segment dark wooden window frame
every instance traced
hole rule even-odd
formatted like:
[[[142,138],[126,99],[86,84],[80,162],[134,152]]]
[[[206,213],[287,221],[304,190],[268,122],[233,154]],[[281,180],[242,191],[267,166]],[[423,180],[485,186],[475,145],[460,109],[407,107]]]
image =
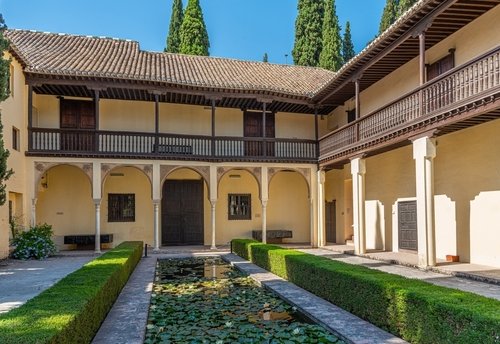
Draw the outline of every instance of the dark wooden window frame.
[[[20,132],[18,128],[14,127],[12,127],[12,148],[17,151],[20,151]]]
[[[251,220],[251,194],[228,194],[228,220]]]
[[[109,193],[108,196],[108,222],[135,222],[135,194],[123,194]]]
[[[436,61],[430,64],[426,64],[426,80],[427,82],[452,69],[455,67],[455,49],[449,49],[449,53]]]

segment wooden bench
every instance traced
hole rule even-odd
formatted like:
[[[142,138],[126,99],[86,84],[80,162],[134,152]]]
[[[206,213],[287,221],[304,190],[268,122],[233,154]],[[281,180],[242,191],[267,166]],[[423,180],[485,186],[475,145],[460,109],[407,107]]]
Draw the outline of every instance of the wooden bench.
[[[160,154],[173,154],[188,155],[192,155],[193,151],[192,146],[188,145],[171,145],[159,144],[157,147],[157,152]]]
[[[95,245],[95,235],[92,234],[88,235],[64,235],[64,245],[77,245],[77,248],[93,248]],[[111,244],[113,241],[113,234],[100,234],[100,241],[101,245],[104,244]]]
[[[277,244],[282,243],[283,239],[289,238],[293,238],[293,234],[291,230],[279,229],[281,230],[266,230],[266,242],[269,243],[275,243]],[[260,241],[262,241],[262,230],[254,230],[253,229],[252,234],[253,239]]]

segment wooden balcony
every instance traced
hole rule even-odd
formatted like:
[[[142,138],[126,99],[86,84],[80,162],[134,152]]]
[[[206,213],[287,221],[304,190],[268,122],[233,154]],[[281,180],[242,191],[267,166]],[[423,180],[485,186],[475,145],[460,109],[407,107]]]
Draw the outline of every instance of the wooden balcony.
[[[435,135],[441,135],[500,117],[500,111],[496,111],[500,106],[500,46],[493,50],[463,65],[453,69],[418,88],[412,92],[392,102],[384,107],[361,118],[321,138],[319,144],[320,153],[319,160],[321,165],[343,165],[350,157],[362,154],[373,155],[408,143],[409,138],[428,131],[435,131]]]
[[[29,149],[26,154],[32,156],[60,156],[83,157],[127,158],[216,161],[261,161],[278,162],[317,163],[317,141],[311,140],[272,138],[221,137],[148,133],[138,132],[120,132],[112,131],[33,128],[29,130]]]

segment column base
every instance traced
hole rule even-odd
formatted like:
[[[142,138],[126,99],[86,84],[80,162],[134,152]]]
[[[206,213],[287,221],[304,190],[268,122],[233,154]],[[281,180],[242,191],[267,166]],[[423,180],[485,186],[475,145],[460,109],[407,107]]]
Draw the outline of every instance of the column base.
[[[94,250],[94,254],[102,254],[102,251],[100,250]]]
[[[209,248],[212,250],[216,250],[218,248],[214,245],[213,245]]]

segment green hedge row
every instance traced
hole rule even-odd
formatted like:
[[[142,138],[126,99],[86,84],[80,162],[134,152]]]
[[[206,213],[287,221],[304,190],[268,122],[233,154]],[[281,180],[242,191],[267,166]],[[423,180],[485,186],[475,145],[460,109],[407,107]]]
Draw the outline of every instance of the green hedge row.
[[[142,242],[125,242],[62,279],[57,283],[20,307],[0,316],[0,344],[20,343],[24,344],[39,343],[67,344],[72,343],[90,343],[117,297],[142,256]]]
[[[477,343],[500,343],[500,301],[470,293],[434,285],[424,282],[359,266],[348,264],[317,256],[245,239],[232,240],[233,252],[309,291],[374,324],[412,343],[462,343],[466,344]]]

